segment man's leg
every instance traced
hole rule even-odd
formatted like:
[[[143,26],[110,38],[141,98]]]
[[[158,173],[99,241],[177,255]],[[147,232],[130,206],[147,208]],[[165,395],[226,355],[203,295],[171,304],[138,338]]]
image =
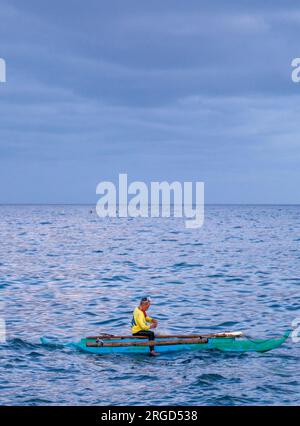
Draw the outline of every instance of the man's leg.
[[[155,339],[155,335],[153,331],[149,330],[144,330],[146,331],[140,331],[136,333],[132,334],[135,336],[143,336],[148,337],[149,342],[150,341],[154,341]],[[150,345],[152,346],[149,346],[150,352],[154,352],[155,350],[154,346]]]

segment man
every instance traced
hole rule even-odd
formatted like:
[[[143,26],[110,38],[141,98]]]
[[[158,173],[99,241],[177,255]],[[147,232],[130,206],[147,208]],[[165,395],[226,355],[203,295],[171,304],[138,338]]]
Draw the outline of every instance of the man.
[[[153,341],[155,338],[155,333],[149,329],[154,329],[158,326],[158,321],[148,316],[146,311],[150,306],[152,300],[148,297],[143,297],[140,302],[139,306],[135,308],[131,324],[132,328],[132,332],[133,336],[144,336],[148,337],[149,341]],[[156,356],[160,354],[155,351],[154,346],[149,346],[151,356]],[[150,322],[150,325],[146,324]]]

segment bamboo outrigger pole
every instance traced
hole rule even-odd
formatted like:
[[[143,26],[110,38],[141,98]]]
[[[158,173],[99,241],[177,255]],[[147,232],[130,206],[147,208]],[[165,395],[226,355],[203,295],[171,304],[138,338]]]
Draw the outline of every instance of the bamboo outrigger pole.
[[[172,345],[191,344],[203,344],[208,342],[208,338],[196,338],[192,339],[175,340],[161,341],[155,341],[157,340],[146,342],[105,342],[101,341],[97,342],[87,342],[86,345],[88,347],[117,347],[140,346],[159,346]]]
[[[155,335],[155,339],[172,338],[186,339],[209,338],[227,338],[240,337],[244,334],[241,332],[220,332],[222,333],[200,334],[189,334],[167,335],[169,334],[163,335]],[[119,335],[106,334],[104,333],[97,336],[90,336],[86,338],[93,340],[101,339],[107,340],[134,339],[148,339],[148,336]]]

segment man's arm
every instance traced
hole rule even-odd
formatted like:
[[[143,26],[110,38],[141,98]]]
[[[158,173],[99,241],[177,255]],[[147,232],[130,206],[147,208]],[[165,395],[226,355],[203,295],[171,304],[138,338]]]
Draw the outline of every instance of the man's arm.
[[[158,323],[159,322],[155,319],[148,316],[146,317],[146,321],[152,324],[153,325],[149,328],[156,328]]]
[[[150,328],[150,326],[146,324],[144,315],[142,312],[137,314],[135,320],[137,325],[143,330],[149,330]]]

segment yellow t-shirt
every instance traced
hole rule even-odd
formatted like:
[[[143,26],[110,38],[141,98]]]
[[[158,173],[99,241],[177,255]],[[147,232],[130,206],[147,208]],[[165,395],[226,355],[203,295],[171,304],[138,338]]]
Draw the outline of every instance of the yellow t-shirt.
[[[139,307],[136,307],[133,313],[133,317],[131,322],[131,326],[132,332],[133,334],[143,330],[150,330],[150,326],[146,323],[152,323],[152,318],[144,315],[143,311],[140,310]]]

